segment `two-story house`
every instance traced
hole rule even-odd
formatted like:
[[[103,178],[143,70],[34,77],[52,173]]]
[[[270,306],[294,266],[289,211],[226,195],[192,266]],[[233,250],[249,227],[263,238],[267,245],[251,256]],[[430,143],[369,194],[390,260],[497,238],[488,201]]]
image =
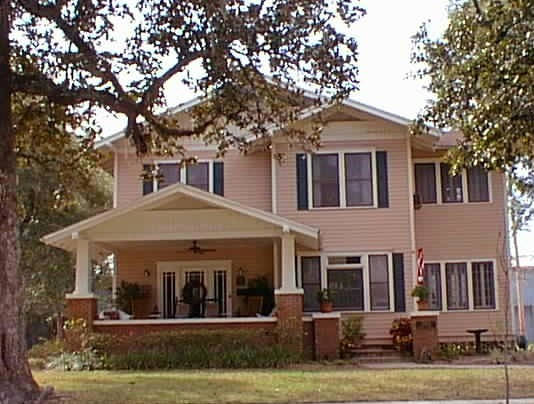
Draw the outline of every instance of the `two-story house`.
[[[439,311],[439,338],[445,342],[473,338],[465,331],[470,328],[487,328],[491,339],[504,333],[504,304],[503,239],[506,229],[505,176],[473,167],[454,177],[442,159],[447,149],[456,143],[456,134],[413,137],[408,132],[409,120],[351,100],[322,111],[327,122],[322,135],[322,147],[311,154],[280,135],[273,135],[271,148],[254,147],[246,156],[232,149],[221,159],[216,158],[216,146],[193,141],[185,142],[186,149],[199,160],[196,164],[182,165],[178,159],[153,157],[139,158],[122,132],[103,140],[97,146],[107,156],[105,165],[114,176],[114,209],[46,236],[44,242],[76,253],[76,288],[68,297],[72,312],[93,320],[97,306],[91,290],[91,258],[114,254],[117,285],[123,280],[143,285],[147,296],[136,303],[134,320],[98,320],[93,323],[96,329],[113,331],[146,327],[151,330],[187,326],[211,327],[235,325],[269,327],[291,318],[306,325],[318,310],[317,292],[327,287],[332,293],[335,313],[362,313],[368,341],[390,342],[389,330],[393,320],[417,310],[410,293],[416,281],[416,251],[423,248],[425,259],[425,281],[430,290],[430,310]],[[263,277],[275,291],[276,315],[256,316],[261,306],[248,287]],[[185,287],[192,282],[201,283],[207,304],[198,318],[184,318],[193,314],[184,299]],[[187,125],[191,103],[174,112]],[[310,118],[303,118],[298,125],[311,125]],[[147,170],[155,174],[151,179],[142,176]]]

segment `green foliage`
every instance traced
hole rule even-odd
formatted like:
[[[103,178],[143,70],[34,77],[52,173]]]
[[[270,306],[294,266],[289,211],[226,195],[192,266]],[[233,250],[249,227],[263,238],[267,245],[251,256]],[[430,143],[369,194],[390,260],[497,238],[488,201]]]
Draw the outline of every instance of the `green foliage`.
[[[137,370],[154,369],[201,368],[262,368],[283,367],[300,360],[300,355],[284,344],[276,344],[277,336],[260,331],[246,330],[228,330],[210,331],[201,331],[167,332],[156,333],[140,336],[115,336],[103,334],[92,334],[90,341],[90,345],[103,359],[105,367],[111,369],[133,369]]]
[[[452,2],[448,26],[442,39],[431,40],[424,25],[415,38],[416,47],[412,60],[423,65],[419,73],[429,79],[429,90],[434,93],[435,97],[421,115],[415,132],[419,132],[423,123],[429,123],[440,128],[460,130],[464,137],[460,144],[449,152],[448,156],[455,171],[467,166],[482,166],[488,169],[507,170],[513,171],[516,177],[533,178],[534,162],[534,0],[507,1],[491,0],[456,1]],[[528,174],[524,175],[522,168],[527,168]]]
[[[390,330],[390,335],[392,335],[392,341],[395,348],[399,351],[405,353],[413,353],[413,339],[411,327],[411,323],[410,318],[401,318],[393,320],[392,326]]]
[[[326,288],[323,289],[317,292],[317,299],[319,303],[329,303],[333,301],[332,292],[332,291]]]
[[[428,288],[423,285],[417,285],[412,289],[411,294],[411,296],[419,299],[419,301],[427,301],[429,294],[430,293]]]
[[[351,316],[343,319],[341,323],[342,327],[342,338],[340,342],[341,351],[342,353],[346,351],[360,346],[366,334],[362,331],[363,327],[364,316]]]
[[[145,293],[143,289],[138,283],[132,282],[122,281],[119,287],[117,288],[116,301],[120,309],[130,314],[134,314],[134,304],[135,300],[141,299],[145,297]]]
[[[105,363],[101,355],[98,355],[93,349],[88,348],[81,351],[73,352],[62,352],[59,356],[54,358],[46,364],[46,368],[51,369],[69,371],[96,370],[105,368]]]
[[[55,339],[45,340],[39,343],[32,346],[28,353],[28,357],[31,359],[39,359],[46,360],[52,357],[56,357],[60,355],[65,349],[63,341],[59,341]]]

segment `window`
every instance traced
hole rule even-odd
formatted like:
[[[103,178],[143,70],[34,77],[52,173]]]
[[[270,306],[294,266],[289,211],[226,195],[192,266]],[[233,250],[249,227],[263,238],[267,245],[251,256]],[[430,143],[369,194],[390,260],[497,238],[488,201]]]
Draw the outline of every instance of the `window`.
[[[317,300],[317,295],[321,288],[321,264],[320,257],[301,257],[302,285],[304,292],[303,306],[305,311],[313,311],[319,309],[319,304]]]
[[[301,186],[300,193],[307,184],[311,184],[305,207],[312,208],[322,208],[371,207],[388,207],[387,182],[387,165],[385,152],[380,152],[384,163],[377,168],[377,152],[344,152],[311,154],[306,167],[306,184]],[[379,177],[383,179],[380,185],[376,182]],[[379,192],[383,196],[381,200],[377,201]],[[296,183],[301,184],[302,179],[300,177]],[[301,201],[304,197],[299,193]]]
[[[494,275],[493,262],[489,261],[490,262],[473,262],[472,265],[474,309],[495,309],[495,290]]]
[[[442,310],[441,283],[441,265],[438,263],[433,263],[431,264],[425,264],[424,269],[424,285],[428,288],[429,292],[429,296],[428,301],[430,310]]]
[[[416,192],[419,196],[421,203],[437,203],[436,186],[436,172],[434,163],[419,163],[415,165],[415,172]]]
[[[353,269],[328,269],[328,287],[332,294],[333,305],[337,309],[363,310],[364,304],[363,272],[361,268]]]
[[[369,255],[370,296],[371,310],[390,310],[389,295],[389,286],[388,255]]]
[[[467,272],[467,263],[446,263],[446,278],[447,300],[447,306],[448,310],[463,310],[469,308],[468,295]]]
[[[203,161],[192,164],[184,165],[179,162],[164,161],[156,163],[152,165],[147,164],[143,165],[143,173],[142,177],[143,183],[143,195],[156,191],[177,183],[184,183],[198,188],[202,190],[224,196],[224,163],[221,161],[213,161]],[[152,176],[151,170],[154,174]]]
[[[328,264],[331,265],[335,265],[354,264],[361,264],[361,256],[329,256],[328,259]]]
[[[162,189],[166,187],[174,184],[180,182],[180,167],[178,163],[160,163],[157,165],[158,169],[158,189]]]
[[[196,187],[205,191],[209,191],[209,162],[200,162],[186,167],[186,184]]]
[[[442,203],[454,203],[463,202],[463,191],[462,176],[461,174],[455,175],[450,175],[450,165],[445,163],[441,163],[440,166],[441,176],[442,198]]]
[[[467,169],[467,182],[468,190],[469,202],[486,202],[490,201],[489,194],[488,173],[481,167],[472,167]]]
[[[371,153],[344,153],[345,163],[346,198],[346,206],[366,206],[373,205],[373,191],[372,164]]]
[[[338,154],[314,154],[312,160],[313,206],[316,207],[338,207],[340,203],[339,192],[339,167]]]

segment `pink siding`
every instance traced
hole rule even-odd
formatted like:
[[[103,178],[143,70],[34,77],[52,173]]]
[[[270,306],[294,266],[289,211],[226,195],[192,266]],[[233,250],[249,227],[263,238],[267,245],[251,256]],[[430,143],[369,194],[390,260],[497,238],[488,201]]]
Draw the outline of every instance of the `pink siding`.
[[[228,248],[217,248],[216,252],[205,253],[201,255],[186,253],[171,249],[145,248],[124,248],[117,251],[118,271],[118,281],[127,281],[149,286],[151,293],[150,298],[136,306],[136,315],[147,316],[157,302],[157,262],[166,261],[190,261],[213,260],[232,260],[232,304],[234,315],[238,312],[239,308],[244,309],[243,298],[236,295],[236,279],[239,269],[243,269],[245,276],[248,280],[262,276],[266,277],[271,285],[273,284],[273,252],[272,245],[262,244],[255,247],[238,245]],[[149,269],[150,277],[146,278],[144,274],[145,269]]]
[[[399,140],[324,142],[324,146],[320,151],[337,150],[348,150],[368,147],[372,145],[378,150],[388,151],[389,197],[390,207],[381,209],[369,208],[326,209],[301,211],[297,210],[296,173],[296,162],[295,158],[297,151],[292,150],[287,153],[287,157],[282,165],[278,167],[278,214],[308,225],[319,228],[321,232],[321,247],[324,251],[355,252],[380,251],[397,251],[401,252],[410,250],[410,228],[408,178],[408,164],[405,140]]]
[[[489,338],[495,335],[502,335],[504,331],[505,277],[501,266],[502,246],[502,238],[505,231],[505,207],[504,202],[505,188],[503,175],[496,173],[491,173],[492,190],[492,203],[475,203],[432,205],[424,205],[421,209],[417,210],[415,215],[417,248],[424,248],[426,262],[468,259],[495,259],[497,264],[498,302],[499,310],[466,312],[453,312],[441,313],[439,321],[440,335],[443,339],[456,340],[460,337],[472,339],[465,331],[474,328],[487,328],[491,331],[484,335]]]
[[[271,211],[271,163],[270,152],[256,152],[245,156],[237,151],[229,151],[224,158],[224,181],[225,197],[253,207],[267,211]],[[123,206],[141,197],[142,193],[142,185],[141,176],[143,164],[151,163],[152,159],[146,158],[141,161],[132,153],[126,154],[119,151],[118,170],[118,207]],[[215,159],[215,152],[190,152],[200,159]],[[154,158],[154,160],[164,160],[161,158]]]

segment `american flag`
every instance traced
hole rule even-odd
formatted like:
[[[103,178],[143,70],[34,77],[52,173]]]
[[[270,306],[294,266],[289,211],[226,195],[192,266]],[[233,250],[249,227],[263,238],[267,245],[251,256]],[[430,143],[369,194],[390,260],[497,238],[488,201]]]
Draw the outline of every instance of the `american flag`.
[[[417,282],[419,285],[423,285],[424,281],[424,253],[423,248],[419,248],[417,251]]]

